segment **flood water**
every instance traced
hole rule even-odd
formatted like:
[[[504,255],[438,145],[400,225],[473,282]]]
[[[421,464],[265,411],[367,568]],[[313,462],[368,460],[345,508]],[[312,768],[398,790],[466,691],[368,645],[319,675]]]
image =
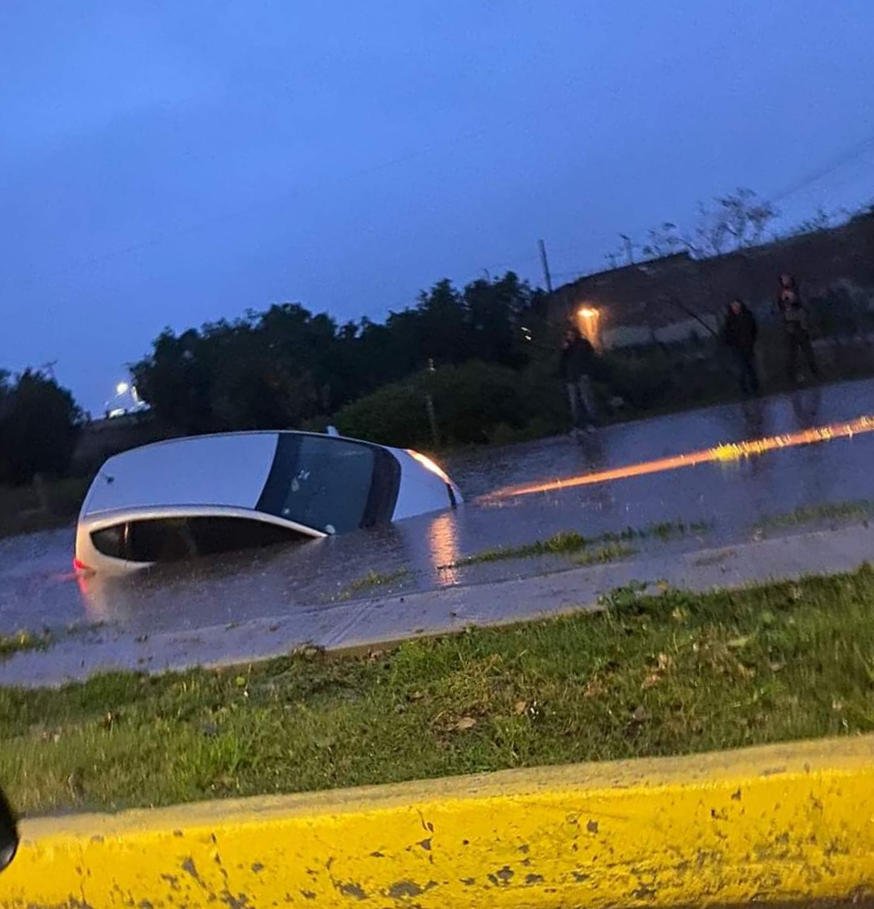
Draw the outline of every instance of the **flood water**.
[[[795,394],[611,426],[579,442],[566,438],[461,452],[443,461],[468,501],[455,511],[417,518],[385,528],[317,541],[156,568],[119,579],[78,579],[71,571],[73,528],[0,540],[0,633],[103,622],[139,632],[189,629],[262,617],[287,615],[298,609],[349,597],[488,581],[562,567],[548,559],[513,560],[459,567],[452,564],[492,547],[529,543],[559,531],[575,530],[587,536],[662,522],[705,523],[709,529],[685,533],[669,543],[643,541],[641,545],[679,548],[724,543],[760,532],[765,518],[824,503],[874,501],[874,433],[785,449],[736,462],[702,464],[694,467],[526,496],[496,498],[489,494],[517,484],[554,480],[707,448],[723,443],[770,436],[874,414],[874,380],[799,391]],[[395,576],[387,586],[370,591],[362,581],[371,572]]]

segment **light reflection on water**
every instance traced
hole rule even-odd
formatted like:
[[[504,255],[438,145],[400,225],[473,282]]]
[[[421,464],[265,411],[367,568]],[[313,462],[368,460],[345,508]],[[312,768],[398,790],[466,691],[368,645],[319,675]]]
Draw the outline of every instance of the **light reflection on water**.
[[[431,522],[428,531],[428,543],[433,571],[439,584],[448,586],[458,584],[458,572],[457,563],[461,555],[458,540],[456,523],[452,514],[446,513],[440,515]]]

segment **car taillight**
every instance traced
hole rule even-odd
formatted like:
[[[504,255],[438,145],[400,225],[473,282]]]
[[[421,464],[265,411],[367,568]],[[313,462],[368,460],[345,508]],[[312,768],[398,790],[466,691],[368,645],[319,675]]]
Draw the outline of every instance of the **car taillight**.
[[[85,573],[91,573],[95,570],[83,562],[77,557],[73,557],[73,567],[75,571]]]

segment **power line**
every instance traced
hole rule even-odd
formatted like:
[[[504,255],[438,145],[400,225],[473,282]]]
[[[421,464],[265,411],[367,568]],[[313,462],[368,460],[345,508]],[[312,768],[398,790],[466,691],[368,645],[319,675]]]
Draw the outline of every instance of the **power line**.
[[[864,154],[870,147],[874,147],[874,132],[860,142],[854,144],[836,156],[771,197],[769,201],[774,204],[794,194],[805,187],[814,183],[825,177]]]
[[[861,157],[867,152],[874,149],[874,132],[862,140],[851,145],[816,168],[782,189],[776,194],[767,199],[773,205],[781,201],[838,170],[845,165]],[[574,280],[591,273],[590,269],[573,269],[552,273],[557,277],[564,277],[573,276]]]

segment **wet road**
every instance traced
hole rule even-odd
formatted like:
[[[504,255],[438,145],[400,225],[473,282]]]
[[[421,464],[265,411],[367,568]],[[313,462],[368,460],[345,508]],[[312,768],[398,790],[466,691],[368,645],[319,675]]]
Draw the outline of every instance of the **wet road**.
[[[710,544],[750,538],[767,516],[783,515],[803,506],[874,499],[874,433],[781,450],[737,462],[704,464],[681,470],[520,497],[481,499],[499,489],[522,483],[567,477],[752,438],[776,435],[874,413],[874,380],[808,390],[742,405],[729,405],[610,427],[580,443],[565,438],[459,453],[445,462],[469,501],[455,512],[417,518],[386,529],[161,568],[118,579],[78,579],[71,573],[72,531],[63,530],[0,541],[0,633],[105,622],[141,633],[195,628],[262,617],[290,615],[300,606],[333,602],[344,597],[486,581],[569,567],[561,557],[505,561],[451,568],[453,562],[495,546],[523,544],[563,530],[576,530],[588,536],[669,521],[706,522],[711,529],[664,542],[656,539],[635,544],[667,552],[700,546],[702,533]],[[370,591],[355,585],[371,571],[398,575],[390,585]]]

